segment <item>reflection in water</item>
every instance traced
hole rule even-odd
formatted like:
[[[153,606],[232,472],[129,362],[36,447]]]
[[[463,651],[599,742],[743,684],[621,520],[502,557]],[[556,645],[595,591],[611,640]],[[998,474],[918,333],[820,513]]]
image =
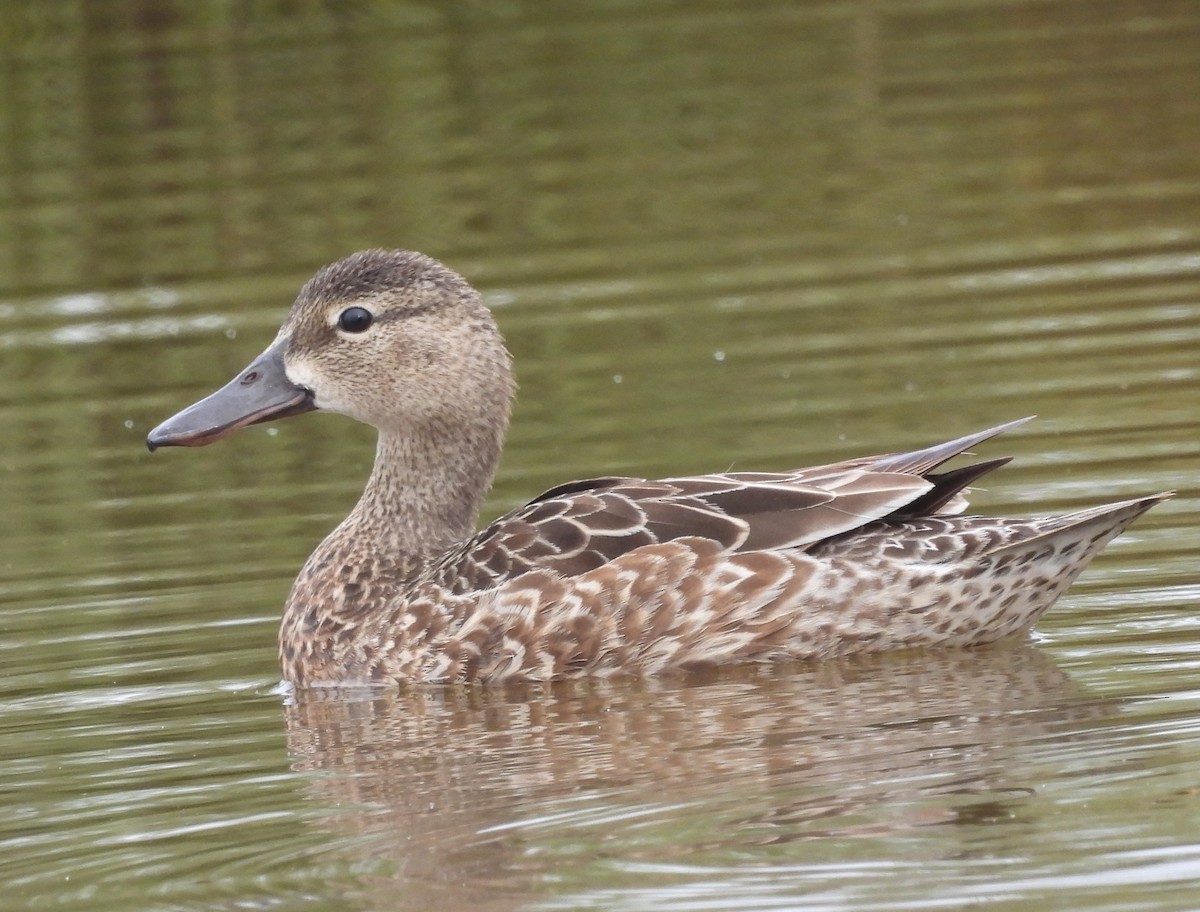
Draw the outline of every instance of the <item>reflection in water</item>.
[[[866,658],[785,669],[735,669],[701,680],[566,683],[547,688],[481,689],[413,689],[400,693],[308,692],[286,710],[290,742],[299,769],[333,774],[311,779],[312,797],[321,805],[339,809],[321,824],[344,840],[343,851],[392,873],[370,888],[388,896],[387,908],[422,908],[433,899],[439,908],[515,908],[531,898],[586,886],[590,869],[614,863],[657,872],[672,864],[727,863],[752,850],[757,864],[805,863],[807,841],[898,837],[921,828],[1020,821],[1019,807],[1033,786],[1005,772],[1012,751],[1112,711],[1111,706],[1088,699],[1038,649],[1010,645],[1006,647]],[[562,883],[559,864],[569,854],[580,883]],[[960,852],[963,843],[948,835],[943,851]]]

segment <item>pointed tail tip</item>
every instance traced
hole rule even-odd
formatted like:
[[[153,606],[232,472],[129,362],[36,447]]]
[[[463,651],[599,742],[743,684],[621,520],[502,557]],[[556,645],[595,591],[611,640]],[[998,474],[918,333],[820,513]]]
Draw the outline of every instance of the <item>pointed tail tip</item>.
[[[1003,544],[988,552],[992,556],[1024,550],[1038,542],[1060,537],[1077,538],[1082,534],[1090,540],[1080,561],[1080,568],[1104,548],[1112,539],[1121,534],[1147,511],[1173,495],[1173,490],[1126,500],[1104,504],[1065,514],[1061,514],[1031,521],[1037,530],[1034,534]]]
[[[1080,514],[1080,520],[1084,522],[1107,517],[1113,524],[1114,534],[1121,534],[1144,514],[1154,507],[1173,496],[1175,491],[1166,491],[1105,505],[1094,509],[1090,518],[1086,515],[1089,511]]]
[[[1128,502],[1132,505],[1139,504],[1143,506],[1143,512],[1175,496],[1176,491],[1172,490],[1168,490],[1154,494],[1136,498]]]
[[[1113,507],[1141,505],[1148,509],[1172,497],[1177,493],[1173,490],[1167,490],[1155,494],[1147,495],[1116,503],[1111,505]]]
[[[1123,513],[1128,517],[1123,521],[1127,525],[1155,506],[1175,495],[1175,491],[1166,491],[1121,501],[1109,503],[1068,514],[1060,518],[1066,520],[1071,524],[1077,524],[1103,517],[1108,517]]]

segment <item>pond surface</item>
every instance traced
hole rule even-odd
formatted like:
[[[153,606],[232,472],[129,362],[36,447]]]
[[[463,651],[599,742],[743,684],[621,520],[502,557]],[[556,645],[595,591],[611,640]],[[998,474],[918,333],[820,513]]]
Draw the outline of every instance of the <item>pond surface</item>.
[[[69,910],[283,909],[306,910],[1195,909],[1200,903],[1200,432],[1200,8],[1194,1],[829,3],[486,4],[79,2],[9,4],[0,15],[0,656],[0,873],[6,908]],[[148,428],[223,382],[266,345],[300,284],[322,263],[364,246],[408,246],[443,258],[486,292],[517,360],[522,392],[489,518],[568,478],[794,466],[925,444],[1031,413],[1041,418],[980,451],[1017,458],[973,497],[980,512],[1047,513],[1169,489],[1178,493],[1111,546],[1027,640],[975,651],[919,652],[684,679],[507,690],[456,688],[285,700],[276,689],[275,636],[280,604],[304,556],[355,501],[372,458],[371,431],[323,414],[242,432],[211,450],[145,453]]]

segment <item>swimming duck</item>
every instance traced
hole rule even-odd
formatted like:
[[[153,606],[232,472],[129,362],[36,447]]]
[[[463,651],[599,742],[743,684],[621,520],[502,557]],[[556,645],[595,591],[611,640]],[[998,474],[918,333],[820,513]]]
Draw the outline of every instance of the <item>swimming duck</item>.
[[[362,498],[305,562],[286,602],[279,637],[283,677],[297,686],[368,683],[541,681],[589,675],[650,674],[739,662],[823,657],[901,647],[977,645],[1027,631],[1103,547],[1166,493],[1049,518],[1020,520],[962,515],[967,487],[1007,457],[936,472],[948,460],[1027,419],[1004,424],[931,447],[782,472],[735,472],[657,480],[607,476],[559,485],[476,532],[477,513],[497,467],[515,390],[510,355],[481,296],[454,271],[419,252],[368,250],[323,267],[302,289],[270,347],[226,386],[164,422],[148,435],[147,446],[203,446],[240,428],[316,409],[349,415],[378,429],[376,460]]]

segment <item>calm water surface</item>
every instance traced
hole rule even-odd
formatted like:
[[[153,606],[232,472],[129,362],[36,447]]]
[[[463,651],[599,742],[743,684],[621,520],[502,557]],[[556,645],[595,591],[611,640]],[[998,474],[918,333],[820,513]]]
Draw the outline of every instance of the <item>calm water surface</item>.
[[[1007,908],[1177,910],[1200,908],[1200,532],[1200,8],[1192,0],[1123,2],[711,3],[223,5],[55,0],[0,11],[0,656],[0,904],[12,909],[664,910]],[[321,414],[241,433],[212,450],[145,453],[147,429],[224,381],[267,344],[298,286],[322,263],[364,246],[413,246],[447,260],[486,292],[518,361],[522,395],[489,517],[569,477],[791,466],[927,443],[1029,413],[1042,418],[985,451],[1018,457],[974,497],[983,512],[1048,512],[1173,488],[1179,493],[1111,547],[1027,641],[970,652],[916,653],[674,680],[511,690],[435,689],[283,699],[276,690],[275,632],[280,604],[303,557],[356,499],[372,456],[370,430]]]

